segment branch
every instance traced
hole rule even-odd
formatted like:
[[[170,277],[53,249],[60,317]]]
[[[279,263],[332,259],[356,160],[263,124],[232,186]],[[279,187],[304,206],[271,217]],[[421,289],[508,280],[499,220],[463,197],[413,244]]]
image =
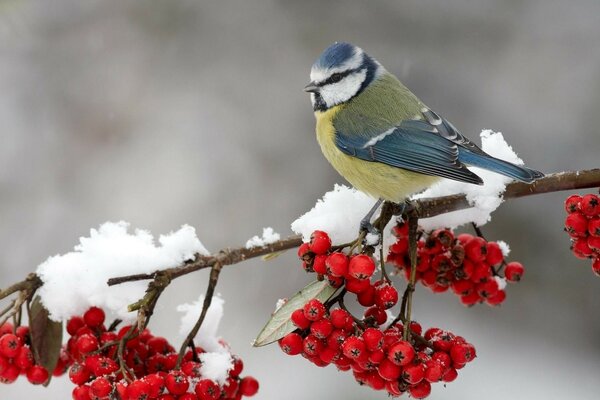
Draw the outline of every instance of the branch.
[[[249,249],[245,248],[229,249],[222,250],[214,256],[205,256],[197,254],[195,260],[178,266],[148,274],[138,274],[108,279],[108,285],[112,286],[126,282],[150,279],[155,279],[158,273],[162,273],[173,279],[204,268],[210,268],[217,263],[223,266],[235,264],[249,259],[263,256],[297,247],[303,243],[300,235],[295,235],[262,247]],[[508,199],[559,191],[600,187],[600,169],[554,173],[540,179],[531,184],[516,182],[508,184],[503,195],[504,199]],[[451,195],[434,198],[426,198],[411,202],[419,219],[434,216],[471,207],[467,200],[465,195]],[[380,216],[373,226],[383,228],[392,216],[406,210],[403,206],[389,202],[385,202]]]

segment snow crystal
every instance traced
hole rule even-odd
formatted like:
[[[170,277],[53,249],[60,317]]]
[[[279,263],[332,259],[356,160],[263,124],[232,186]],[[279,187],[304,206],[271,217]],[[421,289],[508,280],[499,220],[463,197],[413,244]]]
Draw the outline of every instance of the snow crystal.
[[[195,339],[195,343],[208,352],[215,352],[222,353],[228,351],[220,343],[217,334],[218,327],[223,316],[224,304],[224,300],[217,293],[212,299],[210,307],[208,309],[203,322]],[[185,337],[190,332],[200,316],[205,297],[203,293],[196,302],[183,304],[177,306],[177,311],[185,314],[181,317],[180,334]]]
[[[228,373],[233,367],[233,359],[229,353],[212,353],[201,353],[199,356],[201,362],[200,373],[203,379],[210,379],[221,385],[225,384],[228,377]]]
[[[147,231],[137,229],[133,234],[128,233],[129,223],[121,221],[117,223],[106,222],[97,229],[90,229],[90,237],[81,237],[73,252],[51,257],[37,267],[36,273],[44,283],[38,292],[45,307],[49,310],[50,318],[57,321],[65,320],[76,314],[81,314],[91,306],[97,306],[112,314],[108,318],[117,317],[127,321],[134,321],[136,314],[127,312],[127,306],[143,297],[148,281],[130,282],[110,287],[106,284],[109,278],[133,274],[151,273],[157,270],[176,266],[194,257],[194,253],[209,254],[196,235],[194,227],[184,225],[178,231],[159,237],[159,246],[155,245],[153,236]]]
[[[266,227],[268,228],[263,228],[262,238],[256,235],[247,241],[245,247],[249,249],[257,247],[261,247],[275,242],[280,240],[280,235],[276,232],[270,227]]]
[[[497,240],[496,242],[499,246],[504,257],[507,258],[510,253],[510,248],[508,244],[504,241],[500,240]]]
[[[503,201],[502,195],[507,185],[512,179],[493,172],[474,167],[468,167],[483,179],[484,184],[480,186],[446,179],[442,180],[427,190],[411,198],[417,199],[444,196],[456,194],[465,194],[468,202],[474,207],[468,209],[456,211],[425,219],[421,219],[419,223],[426,231],[444,227],[455,228],[466,223],[475,222],[479,227],[490,221],[492,212],[496,210]],[[482,149],[490,155],[518,165],[523,165],[523,162],[506,142],[500,132],[496,133],[490,130],[483,130],[480,135],[482,140]]]
[[[347,243],[357,238],[360,226],[360,222],[373,206],[376,200],[369,196],[353,188],[336,184],[333,190],[325,193],[322,199],[318,200],[314,207],[291,224],[291,228],[295,233],[303,235],[303,241],[309,241],[313,230],[322,230],[328,233],[334,244]],[[391,232],[391,224],[384,231],[384,243],[390,244],[394,242]]]

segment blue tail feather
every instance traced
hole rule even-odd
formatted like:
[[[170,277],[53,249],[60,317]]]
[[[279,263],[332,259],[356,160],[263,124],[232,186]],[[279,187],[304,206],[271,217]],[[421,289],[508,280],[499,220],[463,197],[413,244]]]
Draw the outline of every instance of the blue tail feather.
[[[477,167],[501,174],[523,182],[530,183],[544,176],[544,174],[538,171],[526,167],[514,165],[514,164],[498,159],[486,154],[478,154],[461,147],[459,147],[459,161],[465,164]]]

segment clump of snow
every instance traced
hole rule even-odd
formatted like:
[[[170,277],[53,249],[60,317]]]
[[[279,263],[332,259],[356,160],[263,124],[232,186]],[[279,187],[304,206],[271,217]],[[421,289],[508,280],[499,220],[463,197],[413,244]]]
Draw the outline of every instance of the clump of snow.
[[[49,311],[50,318],[59,321],[84,312],[91,306],[99,307],[119,318],[128,321],[135,320],[135,313],[127,312],[127,306],[143,297],[148,281],[130,282],[110,287],[106,283],[109,278],[133,274],[148,273],[175,266],[194,258],[195,253],[209,254],[196,235],[194,227],[184,225],[178,231],[159,236],[158,247],[149,231],[136,229],[133,234],[128,232],[129,224],[123,221],[115,223],[106,222],[97,229],[90,229],[90,237],[81,237],[79,244],[74,247],[74,251],[61,255],[52,256],[38,266],[36,273],[44,283],[38,292],[44,305]]]
[[[324,194],[323,198],[318,200],[314,207],[291,224],[292,231],[302,235],[304,241],[308,242],[313,231],[320,230],[327,232],[334,244],[346,243],[356,239],[360,226],[360,222],[375,204],[376,200],[360,191],[343,185],[336,184],[333,190]],[[390,244],[394,241],[391,234],[391,225],[384,230],[384,243]]]
[[[505,279],[498,276],[496,276],[494,277],[497,283],[500,290],[504,290],[507,284],[507,283]]]
[[[507,258],[510,253],[510,248],[508,244],[504,241],[500,240],[497,240],[496,242],[499,246],[504,257]]]
[[[221,344],[217,335],[218,328],[223,315],[224,307],[224,299],[218,294],[213,297],[202,324],[195,339],[195,343],[208,352],[228,352]],[[196,302],[178,305],[176,310],[185,314],[181,317],[180,334],[185,337],[192,330],[200,315],[203,306],[205,295],[201,294]]]
[[[474,222],[480,227],[491,220],[491,213],[497,209],[503,201],[502,195],[507,185],[512,179],[493,172],[473,167],[468,168],[481,177],[485,183],[481,186],[445,179],[439,182],[427,190],[411,198],[414,199],[428,198],[458,194],[465,194],[468,202],[474,207],[468,209],[456,211],[425,219],[421,219],[419,223],[426,231],[444,227],[455,228],[467,223]],[[489,130],[483,130],[480,135],[482,140],[482,149],[489,154],[497,158],[519,165],[524,165],[522,161],[504,139],[502,133]]]
[[[288,299],[286,298],[280,298],[276,303],[274,313],[278,311],[283,305],[287,303]]]
[[[229,353],[222,353],[209,352],[198,354],[201,362],[200,373],[203,379],[210,379],[216,382],[220,385],[224,385],[226,382],[228,377],[228,373],[233,367],[233,359]]]
[[[257,247],[261,247],[275,242],[280,240],[280,234],[276,232],[271,227],[263,228],[262,238],[256,235],[247,241],[245,247],[249,249]]]

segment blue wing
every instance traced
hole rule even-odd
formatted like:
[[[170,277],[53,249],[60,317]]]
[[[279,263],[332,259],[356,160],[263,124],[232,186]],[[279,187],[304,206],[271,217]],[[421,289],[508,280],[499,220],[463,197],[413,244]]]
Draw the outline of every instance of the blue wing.
[[[459,161],[459,144],[441,135],[440,130],[428,122],[419,120],[403,121],[400,125],[373,137],[366,137],[358,135],[346,135],[342,132],[336,132],[336,145],[343,153],[368,161],[379,162],[392,166],[428,175],[432,175],[475,184],[483,184],[481,178],[469,170]]]
[[[414,120],[404,121],[400,125],[378,135],[369,137],[358,135],[346,135],[342,132],[336,131],[336,145],[344,153],[364,160],[378,162],[428,175],[433,175],[464,182],[482,184],[481,178],[466,168],[466,164],[489,170],[529,184],[545,174],[523,166],[518,166],[491,156],[461,134],[450,122],[440,117],[430,109],[424,107],[421,111],[424,120]]]

